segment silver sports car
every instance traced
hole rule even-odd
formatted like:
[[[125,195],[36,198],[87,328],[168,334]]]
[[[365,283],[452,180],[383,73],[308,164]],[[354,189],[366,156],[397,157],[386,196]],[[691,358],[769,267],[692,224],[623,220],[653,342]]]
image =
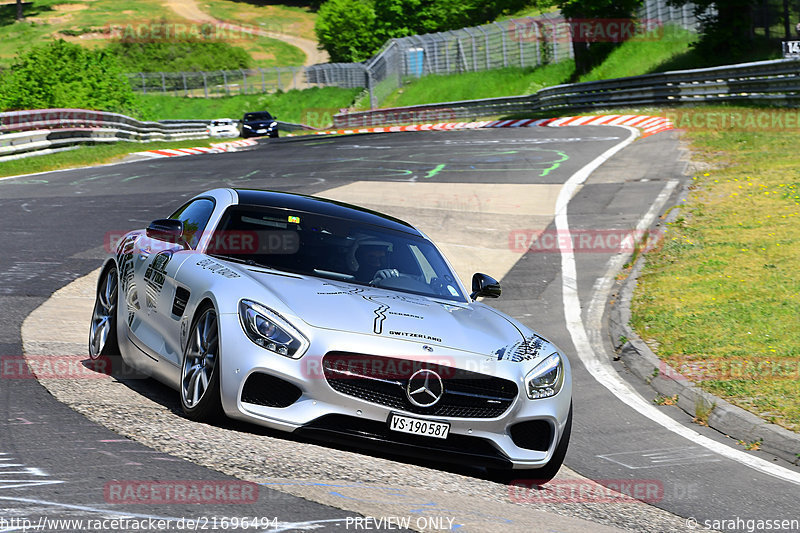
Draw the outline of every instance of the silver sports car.
[[[474,274],[470,294],[444,257],[424,234],[406,222],[369,210],[321,198],[260,190],[216,189],[198,195],[168,217],[124,236],[106,261],[99,279],[89,341],[90,356],[121,355],[126,364],[177,389],[187,418],[206,421],[223,415],[331,442],[347,442],[431,459],[458,461],[500,471],[527,469],[530,476],[543,481],[555,476],[567,451],[572,419],[570,363],[561,351],[534,331],[476,299],[501,295],[499,283],[485,274]]]

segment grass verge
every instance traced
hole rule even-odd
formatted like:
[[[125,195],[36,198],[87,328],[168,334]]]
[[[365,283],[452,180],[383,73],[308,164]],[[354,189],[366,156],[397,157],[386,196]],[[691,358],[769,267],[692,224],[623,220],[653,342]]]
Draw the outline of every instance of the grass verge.
[[[341,109],[350,106],[361,89],[344,89],[333,87],[326,87],[256,95],[243,95],[219,98],[187,98],[164,95],[140,95],[141,107],[146,118],[151,120],[174,119],[211,119],[225,117],[240,119],[245,111],[268,110],[279,119],[286,122],[301,123],[320,128],[329,125],[333,115]]]
[[[659,248],[649,253],[633,302],[632,325],[661,358],[705,389],[768,420],[795,431],[800,431],[800,330],[797,325],[800,314],[800,173],[800,155],[794,146],[800,115],[797,111],[733,107],[704,107],[680,112],[672,119],[684,126],[697,158],[715,169],[694,177],[693,187],[676,220],[670,224]]]
[[[381,107],[394,107],[454,101],[528,94],[544,87],[564,83],[568,80],[574,70],[574,64],[571,60],[535,68],[511,68],[499,69],[488,72],[474,72],[452,75],[432,75],[413,80],[394,92],[382,103]],[[368,106],[368,100],[364,103]]]
[[[208,146],[212,143],[224,142],[226,139],[197,139],[193,140],[138,143],[121,141],[112,144],[86,145],[73,150],[3,162],[0,166],[0,177],[3,177],[89,166],[99,165],[118,161],[130,153],[144,151],[171,148],[187,148]]]
[[[490,72],[473,72],[450,75],[433,75],[408,81],[403,87],[394,91],[381,103],[381,107],[394,107],[463,100],[530,94],[543,88],[566,83],[574,76],[575,65],[571,60],[534,68],[510,68],[494,70]],[[665,70],[680,61],[697,61],[689,47],[696,35],[677,27],[667,26],[657,40],[647,35],[638,36],[620,45],[599,65],[586,75],[582,76],[579,81],[588,81],[638,75]],[[356,109],[368,109],[369,101],[365,98],[358,102]]]

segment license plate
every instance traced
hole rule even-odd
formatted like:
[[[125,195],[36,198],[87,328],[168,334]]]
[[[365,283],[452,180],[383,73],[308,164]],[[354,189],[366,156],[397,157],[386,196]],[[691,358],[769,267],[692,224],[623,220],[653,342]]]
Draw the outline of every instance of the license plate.
[[[447,438],[450,426],[450,424],[404,416],[394,414],[389,420],[389,428],[394,431],[443,439]]]

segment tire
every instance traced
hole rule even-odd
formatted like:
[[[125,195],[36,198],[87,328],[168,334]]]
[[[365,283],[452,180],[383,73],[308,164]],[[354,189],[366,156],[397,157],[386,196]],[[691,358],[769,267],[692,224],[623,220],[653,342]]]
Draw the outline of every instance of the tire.
[[[566,455],[571,434],[573,411],[572,403],[571,403],[567,420],[562,435],[550,461],[543,467],[535,469],[519,470],[489,470],[490,475],[493,479],[504,482],[523,478],[528,482],[541,486],[552,480],[556,476],[562,465]]]
[[[224,417],[220,396],[219,359],[219,325],[216,311],[212,305],[206,305],[198,311],[191,327],[181,366],[180,398],[183,411],[188,418],[197,421],[210,422]]]
[[[119,285],[116,265],[106,269],[101,275],[96,294],[96,299],[91,322],[89,336],[89,354],[91,359],[95,360],[102,356],[119,356],[120,352],[117,337],[117,323],[118,289]]]

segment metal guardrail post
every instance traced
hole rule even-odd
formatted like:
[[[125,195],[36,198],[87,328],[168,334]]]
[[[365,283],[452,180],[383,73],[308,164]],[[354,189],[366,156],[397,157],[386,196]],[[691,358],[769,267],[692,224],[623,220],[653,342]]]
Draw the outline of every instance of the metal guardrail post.
[[[207,79],[207,75],[205,71],[201,72],[203,79],[204,98],[208,98],[209,97]]]
[[[162,91],[162,93],[166,93],[167,92],[166,87],[165,78],[165,74],[164,72],[160,72],[162,85],[161,83]]]
[[[181,71],[183,84],[184,90],[184,96],[188,97],[188,87],[186,77],[186,73]]]

